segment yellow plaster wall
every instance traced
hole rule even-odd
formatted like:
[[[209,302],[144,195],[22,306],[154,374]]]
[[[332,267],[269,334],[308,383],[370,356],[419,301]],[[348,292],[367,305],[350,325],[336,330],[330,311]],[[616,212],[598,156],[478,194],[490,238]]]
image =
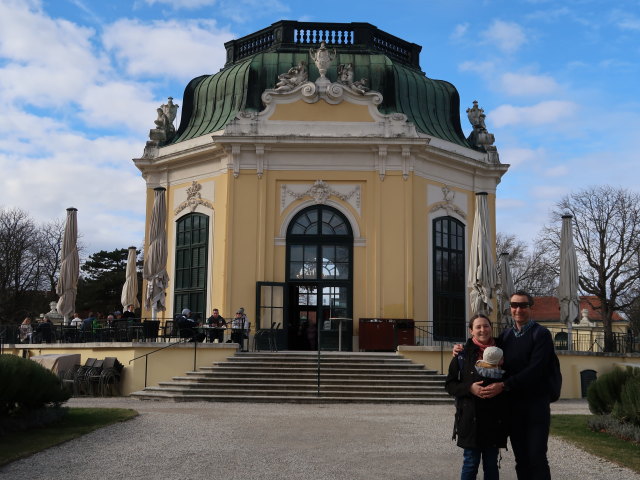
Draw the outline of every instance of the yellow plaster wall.
[[[353,104],[346,102],[334,105],[330,104],[323,100],[320,100],[315,103],[306,103],[302,99],[292,103],[276,105],[274,113],[269,118],[269,120],[278,121],[301,121],[306,122],[310,121],[327,122],[373,122],[375,121],[371,115],[368,106]]]
[[[135,358],[167,345],[166,344],[149,342],[144,344],[94,344],[38,345],[34,348],[30,347],[17,347],[5,349],[5,353],[21,356],[26,350],[28,358],[38,355],[51,354],[81,354],[81,365],[89,358],[103,359],[107,357],[115,357],[124,365],[120,386],[120,394],[126,396],[136,391],[143,390],[145,383],[145,359],[141,358],[128,363]],[[182,376],[188,371],[192,371],[194,366],[194,343],[172,346],[149,356],[147,371],[147,386],[157,386],[160,381],[168,381],[175,376]],[[210,366],[216,362],[221,362],[234,355],[238,344],[197,344],[195,355],[196,368]]]

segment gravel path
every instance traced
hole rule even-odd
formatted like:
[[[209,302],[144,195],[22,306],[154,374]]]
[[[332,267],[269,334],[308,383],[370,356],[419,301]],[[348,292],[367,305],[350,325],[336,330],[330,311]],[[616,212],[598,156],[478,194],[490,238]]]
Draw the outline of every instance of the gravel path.
[[[453,418],[453,406],[323,405],[297,405],[145,402],[126,398],[110,399],[71,399],[70,405],[132,408],[140,412],[140,416],[128,422],[111,426],[0,468],[0,478],[13,480],[162,479],[285,480],[458,479],[462,457],[461,450],[450,441]],[[639,475],[590,455],[553,437],[548,444],[553,478],[566,480],[609,479],[640,480]],[[584,413],[588,411],[584,401],[560,401],[553,405],[554,413]],[[501,476],[503,480],[515,479],[513,454],[509,451],[503,454]]]

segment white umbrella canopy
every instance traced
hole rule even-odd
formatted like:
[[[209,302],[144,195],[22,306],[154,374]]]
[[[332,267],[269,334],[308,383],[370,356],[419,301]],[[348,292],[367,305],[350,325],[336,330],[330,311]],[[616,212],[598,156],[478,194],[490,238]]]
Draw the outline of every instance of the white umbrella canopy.
[[[576,253],[573,238],[572,220],[574,216],[568,215],[562,215],[562,222],[560,252],[560,274],[557,299],[558,298],[560,306],[560,318],[562,322],[566,323],[568,330],[568,347],[571,348],[572,342],[571,336],[573,322],[578,317],[579,311],[579,298],[578,294],[579,278],[579,273]]]
[[[487,192],[476,193],[476,207],[473,227],[467,286],[470,288],[470,300],[472,313],[476,314],[480,312],[490,314],[493,309],[492,300],[494,298],[497,281],[497,275],[495,262],[492,253],[493,248],[490,244]]]
[[[136,265],[137,253],[136,247],[133,246],[128,248],[128,257],[126,271],[126,277],[121,296],[121,302],[124,309],[131,305],[135,308],[139,308],[140,304],[137,297],[138,293],[138,282]]]
[[[70,317],[74,314],[77,291],[77,285],[79,274],[79,256],[77,246],[77,209],[70,206],[67,210],[67,216],[63,239],[61,255],[61,265],[59,278],[56,287],[56,293],[59,297],[57,304],[57,312],[64,316],[64,323],[68,325]]]
[[[513,324],[510,313],[510,299],[515,290],[513,279],[509,262],[509,253],[505,252],[502,252],[499,257],[499,295],[498,299],[500,314],[500,321],[502,325],[509,325]]]
[[[167,219],[165,188],[159,187],[155,189],[154,202],[150,220],[149,241],[143,268],[143,278],[148,281],[145,298],[145,307],[152,310],[152,319],[156,319],[157,311],[165,311],[165,290],[168,286],[169,278],[166,270],[167,254],[166,225],[166,217]]]

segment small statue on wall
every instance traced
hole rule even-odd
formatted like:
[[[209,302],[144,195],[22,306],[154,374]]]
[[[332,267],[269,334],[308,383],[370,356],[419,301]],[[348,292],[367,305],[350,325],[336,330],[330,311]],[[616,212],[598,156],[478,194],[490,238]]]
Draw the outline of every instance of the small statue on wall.
[[[370,89],[366,86],[367,80],[364,78],[355,82],[353,81],[354,77],[353,65],[350,63],[345,64],[340,64],[337,69],[338,77],[338,83],[347,87],[356,93],[363,94]]]
[[[292,90],[307,81],[308,77],[307,67],[306,63],[303,59],[299,64],[289,69],[288,72],[278,75],[278,81],[275,90],[277,92],[284,92]]]

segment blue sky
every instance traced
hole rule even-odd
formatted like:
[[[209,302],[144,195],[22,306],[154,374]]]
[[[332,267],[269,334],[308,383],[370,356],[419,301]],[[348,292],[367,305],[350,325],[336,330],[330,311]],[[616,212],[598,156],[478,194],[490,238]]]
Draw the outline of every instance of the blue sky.
[[[549,219],[549,210],[564,194],[590,186],[606,184],[640,190],[638,142],[640,135],[640,1],[573,0],[557,1],[537,0],[406,0],[402,2],[341,1],[301,2],[270,0],[113,0],[97,2],[88,0],[0,0],[0,207],[21,207],[39,222],[64,217],[66,207],[75,205],[86,254],[142,244],[144,233],[144,182],[130,160],[141,155],[157,109],[171,95],[180,106],[184,85],[195,76],[216,72],[224,65],[224,42],[253,32],[282,19],[328,22],[365,22],[423,47],[420,62],[427,76],[452,82],[461,95],[461,121],[466,134],[471,130],[464,112],[477,99],[487,115],[486,125],[495,136],[502,163],[512,164],[498,188],[497,231],[514,234],[530,242]]]

